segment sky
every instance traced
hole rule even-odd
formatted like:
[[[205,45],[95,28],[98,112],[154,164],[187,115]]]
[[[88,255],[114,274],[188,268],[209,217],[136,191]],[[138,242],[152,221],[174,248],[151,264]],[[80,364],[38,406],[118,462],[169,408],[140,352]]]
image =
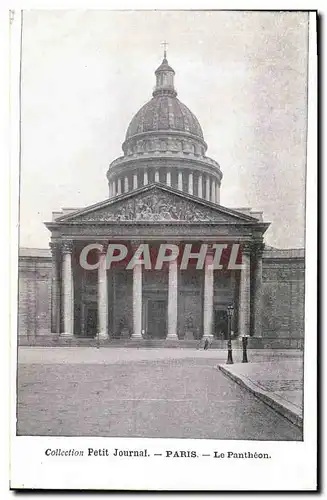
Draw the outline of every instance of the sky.
[[[308,17],[306,13],[284,12],[160,11],[57,10],[24,10],[22,54],[22,142],[20,220],[20,246],[47,248],[50,234],[43,223],[52,219],[52,212],[65,207],[83,207],[108,198],[106,172],[110,163],[122,153],[121,147],[129,123],[141,106],[150,99],[155,82],[154,72],[162,60],[162,40],[168,41],[168,62],[176,71],[175,84],[179,99],[191,109],[201,124],[208,147],[207,155],[219,162],[222,171],[221,204],[230,208],[247,206],[264,212],[264,220],[272,223],[266,234],[266,244],[281,248],[304,247],[304,221],[306,154]]]

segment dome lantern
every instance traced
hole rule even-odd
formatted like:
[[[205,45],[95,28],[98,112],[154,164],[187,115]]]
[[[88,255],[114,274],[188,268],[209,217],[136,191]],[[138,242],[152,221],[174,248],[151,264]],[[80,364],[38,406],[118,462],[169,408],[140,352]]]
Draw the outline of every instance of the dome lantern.
[[[156,79],[156,86],[153,92],[153,97],[160,95],[169,95],[175,97],[178,95],[174,88],[174,78],[175,72],[172,67],[168,64],[166,47],[167,43],[163,41],[164,49],[164,55],[163,60],[160,66],[156,69],[155,73]]]

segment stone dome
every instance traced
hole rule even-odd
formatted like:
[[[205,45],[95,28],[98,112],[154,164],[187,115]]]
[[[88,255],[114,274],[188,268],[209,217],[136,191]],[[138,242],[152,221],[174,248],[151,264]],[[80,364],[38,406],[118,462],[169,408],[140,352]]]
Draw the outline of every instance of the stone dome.
[[[207,147],[200,124],[195,115],[178,99],[174,84],[175,71],[168,63],[165,50],[162,63],[155,71],[156,83],[151,99],[135,114],[128,127],[122,149],[124,154],[110,164],[107,174],[110,198],[154,182],[163,183],[176,189],[219,204],[222,174],[219,164],[214,160],[206,156]]]
[[[199,122],[193,113],[181,102],[174,96],[162,92],[162,94],[156,95],[139,110],[131,121],[126,134],[126,140],[137,134],[148,132],[156,132],[161,131],[165,132],[174,131],[185,132],[198,137],[203,140],[203,133]]]

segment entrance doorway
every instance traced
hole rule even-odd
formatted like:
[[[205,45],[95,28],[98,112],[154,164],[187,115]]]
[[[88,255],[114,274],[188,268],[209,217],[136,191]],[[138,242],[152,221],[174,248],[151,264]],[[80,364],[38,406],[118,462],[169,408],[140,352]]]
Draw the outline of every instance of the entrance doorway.
[[[162,339],[166,338],[167,328],[167,300],[163,299],[149,299],[147,305],[147,334],[150,338],[157,339]]]
[[[228,337],[228,320],[227,311],[223,310],[215,310],[214,313],[214,334],[215,338],[222,340],[227,339]]]
[[[96,307],[86,307],[85,315],[86,317],[84,333],[86,337],[95,337],[97,333],[97,322],[98,320],[97,315],[97,311]]]

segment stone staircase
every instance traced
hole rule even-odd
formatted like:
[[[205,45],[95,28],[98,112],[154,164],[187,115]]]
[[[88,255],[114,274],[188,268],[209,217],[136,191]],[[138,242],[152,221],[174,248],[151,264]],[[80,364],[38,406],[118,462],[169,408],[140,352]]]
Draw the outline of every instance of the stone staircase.
[[[152,348],[156,349],[163,348],[186,348],[195,349],[199,347],[203,349],[203,341],[196,340],[146,339],[113,339],[99,340],[96,338],[80,338],[76,336],[72,338],[50,335],[43,335],[34,337],[20,336],[18,340],[18,345],[22,346],[57,347],[71,347],[75,346],[94,347],[123,348]],[[287,339],[251,337],[248,340],[248,349],[303,349],[303,339]],[[227,341],[214,339],[210,345],[210,349],[227,349]],[[237,338],[232,340],[233,349],[242,349],[242,344],[241,339]]]
[[[148,339],[114,339],[100,340],[96,338],[79,338],[77,337],[69,338],[58,336],[37,336],[33,338],[19,338],[19,345],[50,346],[91,346],[95,347],[99,346],[104,347],[131,348],[190,348],[194,349],[198,347],[203,347],[203,341],[195,340]],[[227,346],[227,340],[213,340],[210,346],[211,348],[220,349],[225,349]]]

